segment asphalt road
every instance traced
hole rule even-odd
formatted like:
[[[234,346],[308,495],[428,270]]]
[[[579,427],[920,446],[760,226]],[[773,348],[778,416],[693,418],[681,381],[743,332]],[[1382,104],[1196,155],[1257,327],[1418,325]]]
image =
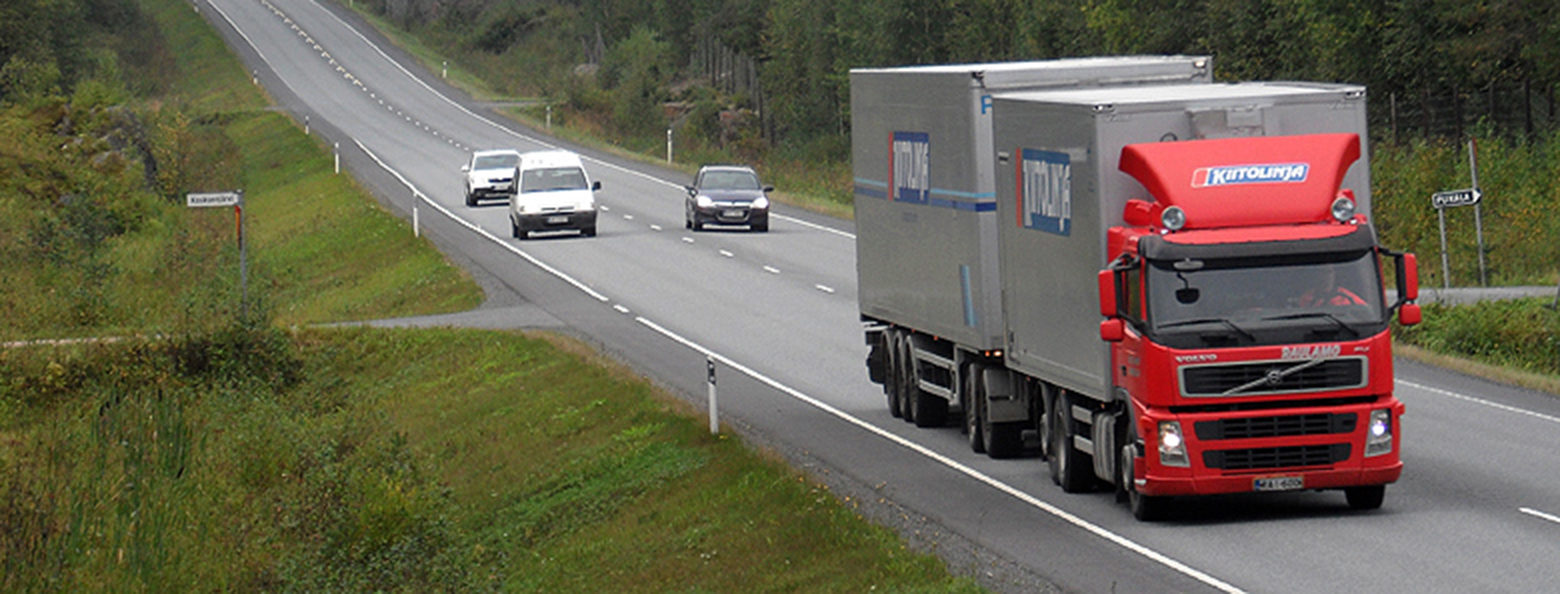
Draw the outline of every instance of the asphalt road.
[[[521,242],[511,239],[502,203],[464,207],[458,168],[471,150],[501,146],[529,150],[559,143],[497,117],[421,68],[339,5],[302,0],[216,0],[197,4],[280,105],[328,143],[338,143],[345,168],[485,285],[491,299],[482,309],[455,316],[394,323],[549,328],[579,336],[668,388],[701,404],[707,391],[705,361],[716,361],[721,420],[756,443],[773,448],[830,486],[842,499],[994,589],[1012,591],[1148,592],[1543,591],[1560,588],[1560,434],[1560,402],[1548,395],[1508,388],[1399,360],[1398,390],[1408,409],[1402,428],[1406,471],[1378,512],[1351,512],[1339,492],[1220,497],[1186,502],[1170,522],[1140,524],[1108,494],[1066,495],[1055,487],[1038,459],[994,460],[976,456],[956,429],[919,430],[888,415],[880,388],[868,382],[856,306],[854,247],[851,223],[778,207],[769,234],[682,229],[683,173],[583,150],[591,176],[602,182],[599,237],[551,236]]]

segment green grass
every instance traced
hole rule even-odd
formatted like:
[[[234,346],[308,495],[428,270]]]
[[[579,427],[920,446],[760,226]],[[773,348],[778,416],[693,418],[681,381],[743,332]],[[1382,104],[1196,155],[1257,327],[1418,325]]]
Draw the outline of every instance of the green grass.
[[[144,0],[177,56],[174,94],[141,106],[170,148],[160,153],[170,193],[243,188],[253,296],[265,324],[235,320],[237,260],[232,209],[186,209],[180,201],[141,188],[132,169],[110,170],[98,182],[119,200],[85,204],[136,222],[89,254],[57,265],[29,258],[23,233],[1,238],[0,280],[12,287],[0,301],[8,321],[0,338],[119,335],[120,340],[0,348],[0,591],[831,591],[974,592],[972,581],[953,578],[937,558],[909,550],[895,534],[861,519],[823,487],[730,436],[713,437],[689,406],[571,341],[552,336],[469,330],[309,329],[312,323],[462,310],[478,304],[476,285],[344,175],[334,175],[327,150],[283,116],[273,112],[211,32],[182,1]],[[6,192],[0,212],[26,214],[29,205]],[[17,177],[25,192],[47,196],[54,188]],[[21,164],[34,153],[6,148],[0,157]],[[106,280],[84,290],[81,277]]]
[[[424,591],[867,591],[974,592],[973,582],[952,578],[937,558],[907,550],[896,535],[853,514],[818,484],[725,436],[717,437],[682,403],[567,340],[490,331],[322,329],[284,333],[232,334],[203,341],[123,343],[0,351],[0,445],[0,520],[9,528],[0,539],[1,589],[8,591],[363,590]]]

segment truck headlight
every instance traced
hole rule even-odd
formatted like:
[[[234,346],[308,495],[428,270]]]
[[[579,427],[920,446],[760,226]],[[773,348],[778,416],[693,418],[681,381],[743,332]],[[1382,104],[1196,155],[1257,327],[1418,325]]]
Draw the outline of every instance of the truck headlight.
[[[1180,423],[1176,421],[1161,421],[1158,426],[1159,430],[1158,446],[1160,463],[1165,466],[1184,467],[1190,466]]]
[[[1165,209],[1161,214],[1161,222],[1164,227],[1171,231],[1178,231],[1184,227],[1186,223],[1186,214],[1183,209],[1178,206],[1172,206]]]
[[[1393,432],[1391,414],[1391,409],[1378,409],[1370,412],[1365,447],[1365,457],[1371,457],[1392,453]]]

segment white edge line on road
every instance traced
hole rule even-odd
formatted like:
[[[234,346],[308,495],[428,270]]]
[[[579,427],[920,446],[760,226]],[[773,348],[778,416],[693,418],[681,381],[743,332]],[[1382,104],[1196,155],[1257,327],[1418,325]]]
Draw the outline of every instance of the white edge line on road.
[[[1519,512],[1546,520],[1555,523],[1560,524],[1560,516],[1550,514],[1530,508],[1523,507],[1525,508],[1519,508]]]
[[[1439,388],[1424,385],[1404,380],[1396,379],[1397,384],[1464,401],[1527,416],[1553,423],[1560,424],[1560,417],[1553,416],[1462,394]]]
[[[365,36],[330,10],[326,9],[314,0],[309,0],[312,4],[340,23],[344,27],[355,35],[393,66],[429,92],[467,115],[515,137],[552,149],[562,148],[539,138],[520,133],[470,110],[440,93],[392,58]],[[592,157],[581,155],[583,159],[609,168],[672,188],[682,190],[684,186]],[[817,230],[854,240],[855,235],[841,230],[778,214],[771,213],[772,217]]]
[[[488,239],[500,246],[520,256],[545,271],[569,283],[600,302],[609,302],[607,297],[567,274],[545,263],[526,252],[492,234],[486,230],[456,215],[440,204],[428,198],[397,171],[381,160],[357,139],[353,137],[353,142],[382,168],[394,176],[414,193],[416,199],[430,205],[452,220]]]
[[[664,336],[811,406],[977,480],[1086,531],[1214,588],[1225,592],[1236,593],[1243,591],[1236,587],[1092,523],[921,445],[876,426],[783,384],[703,346],[666,329],[640,315],[635,318],[637,322]]]

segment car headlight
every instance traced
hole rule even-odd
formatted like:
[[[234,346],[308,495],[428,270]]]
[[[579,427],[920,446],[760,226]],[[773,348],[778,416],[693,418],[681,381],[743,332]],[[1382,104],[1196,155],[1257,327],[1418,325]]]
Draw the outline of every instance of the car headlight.
[[[713,200],[709,197],[705,195],[699,195],[696,199],[696,205],[700,208],[712,208],[714,204]]]
[[[1189,460],[1180,423],[1176,421],[1160,421],[1159,426],[1159,439],[1158,446],[1160,462],[1163,466],[1186,467],[1190,466]]]
[[[751,208],[761,210],[769,208],[769,202],[767,198],[761,196],[753,201],[751,204]]]
[[[1393,429],[1390,409],[1378,409],[1370,411],[1365,448],[1365,456],[1370,457],[1392,453]]]

